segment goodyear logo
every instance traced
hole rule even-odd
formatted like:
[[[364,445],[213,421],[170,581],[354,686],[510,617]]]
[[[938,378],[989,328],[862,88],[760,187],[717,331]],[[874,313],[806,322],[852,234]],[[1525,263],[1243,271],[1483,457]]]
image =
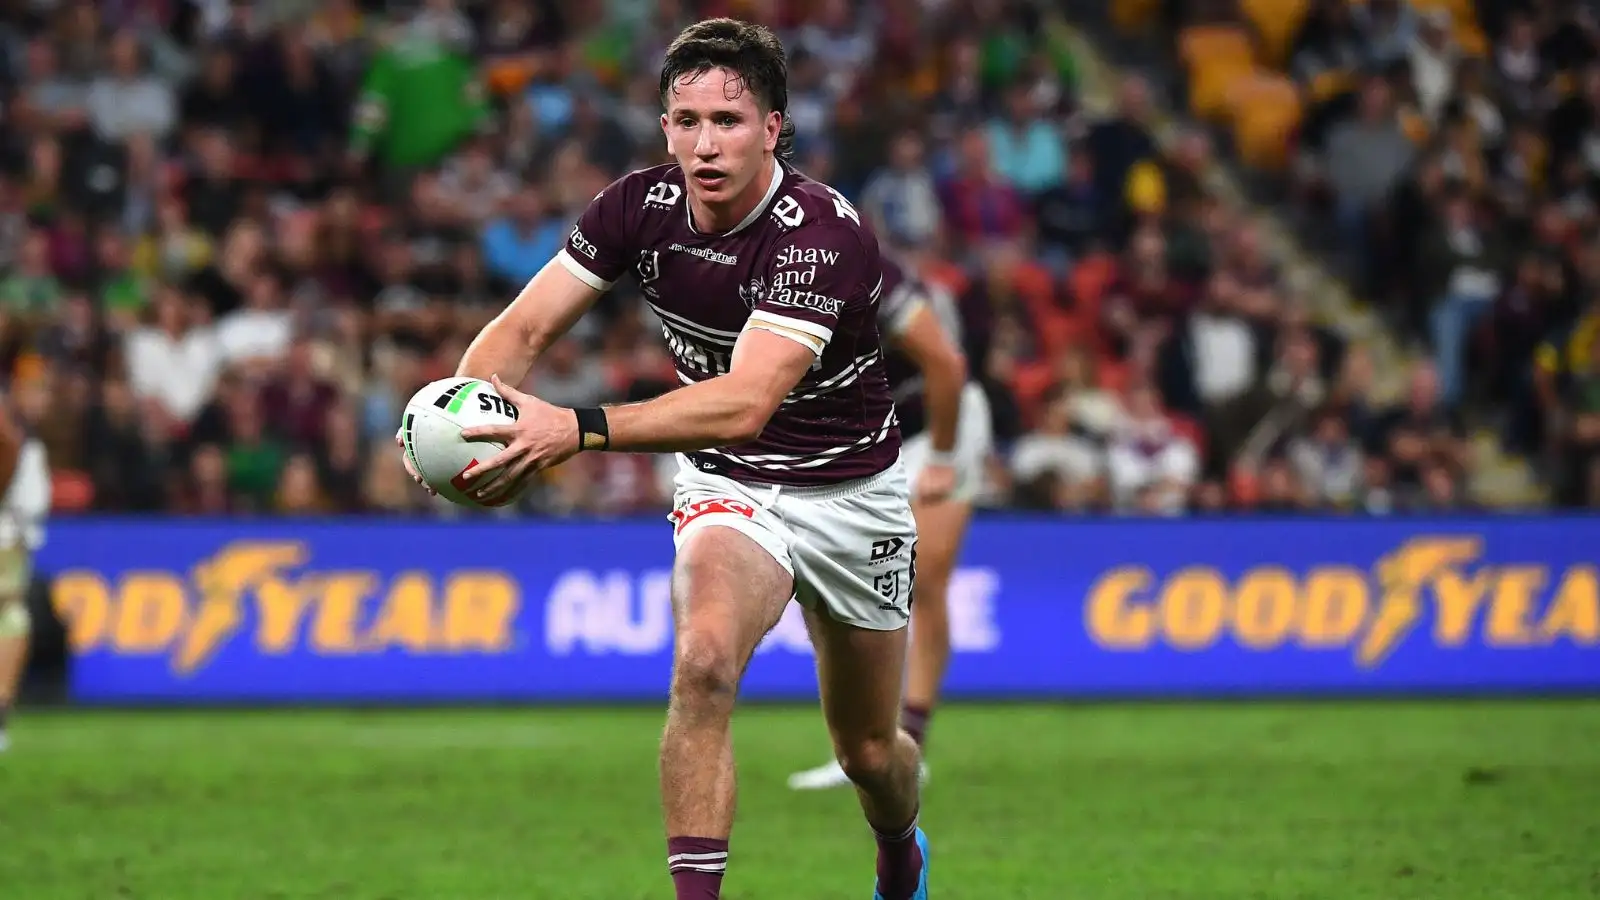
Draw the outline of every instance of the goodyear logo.
[[[204,668],[229,644],[247,640],[258,655],[283,657],[303,650],[329,658],[400,650],[419,655],[502,654],[513,649],[513,625],[521,602],[516,580],[499,571],[453,571],[438,583],[428,571],[403,571],[389,578],[374,570],[316,570],[306,544],[290,541],[230,543],[185,574],[161,570],[127,572],[112,582],[94,570],[64,571],[54,582],[52,602],[68,628],[72,647],[79,653],[100,651],[124,655],[166,656],[174,673],[185,676]]]
[[[1303,649],[1348,650],[1359,668],[1375,669],[1422,628],[1435,647],[1456,648],[1471,645],[1505,648],[1543,647],[1562,641],[1589,647],[1600,645],[1600,582],[1594,565],[1577,565],[1563,570],[1541,565],[1482,563],[1483,541],[1478,536],[1413,538],[1380,559],[1371,571],[1345,566],[1313,567],[1301,577],[1283,567],[1260,566],[1233,580],[1210,567],[1189,567],[1160,580],[1146,567],[1118,568],[1101,577],[1092,588],[1085,607],[1086,629],[1097,645],[1112,651],[1137,651],[1160,645],[1192,653],[1228,640],[1249,650],[1266,651],[1292,645]]]

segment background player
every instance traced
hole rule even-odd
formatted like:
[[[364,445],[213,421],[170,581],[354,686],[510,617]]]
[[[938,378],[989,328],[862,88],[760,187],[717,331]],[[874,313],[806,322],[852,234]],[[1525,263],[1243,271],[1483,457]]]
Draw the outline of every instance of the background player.
[[[960,349],[961,324],[954,301],[947,293],[915,276],[916,259],[909,257],[902,263],[886,257],[879,320],[884,337],[888,372],[904,439],[902,455],[913,483],[913,510],[918,530],[912,630],[902,727],[922,746],[950,656],[948,587],[992,446],[991,412],[981,385],[967,381],[966,359]],[[838,760],[792,775],[788,783],[796,790],[827,789],[850,783]]]
[[[30,627],[26,596],[31,579],[31,555],[44,541],[44,523],[51,503],[51,484],[44,445],[28,436],[7,405],[0,401],[0,485],[6,485],[0,504],[0,753],[8,749],[7,718],[14,703],[28,650]]]
[[[752,653],[794,595],[803,603],[817,654],[823,708],[836,748],[878,839],[878,898],[927,898],[928,856],[918,817],[918,748],[898,724],[916,534],[875,316],[883,276],[876,240],[842,196],[780,163],[792,142],[783,49],[766,28],[719,18],[688,27],[669,48],[662,72],[663,130],[677,164],[632,172],[597,196],[570,234],[565,248],[472,343],[458,373],[518,383],[535,357],[621,277],[631,272],[662,323],[684,387],[650,401],[605,408],[562,410],[493,381],[520,409],[515,425],[468,430],[467,436],[505,442],[508,448],[484,466],[474,492],[489,499],[517,490],[529,474],[585,450],[681,453],[674,513],[674,671],[660,764],[670,867],[679,900],[716,898],[726,869],[736,793],[730,721],[738,686]]]

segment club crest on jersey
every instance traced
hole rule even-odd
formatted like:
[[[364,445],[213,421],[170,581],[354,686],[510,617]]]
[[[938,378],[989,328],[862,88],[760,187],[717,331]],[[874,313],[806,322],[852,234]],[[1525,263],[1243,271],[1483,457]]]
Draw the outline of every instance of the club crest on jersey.
[[[643,205],[647,208],[651,207],[670,208],[676,204],[682,195],[682,188],[676,185],[665,182],[657,182],[648,192]]]
[[[745,285],[741,285],[738,289],[739,295],[749,309],[753,309],[765,299],[767,291],[766,285],[763,279],[759,277],[754,277]]]

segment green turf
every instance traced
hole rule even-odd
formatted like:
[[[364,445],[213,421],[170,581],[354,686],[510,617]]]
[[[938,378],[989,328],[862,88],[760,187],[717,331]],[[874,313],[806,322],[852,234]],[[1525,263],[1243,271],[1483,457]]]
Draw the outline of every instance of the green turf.
[[[1320,898],[1331,900],[1559,900],[1600,897],[1600,702],[1574,703],[1259,705],[951,708],[938,717],[924,820],[935,843],[935,900],[1222,900]],[[43,713],[15,720],[13,752],[0,758],[0,896],[10,900],[265,900],[270,897],[357,900],[628,900],[669,897],[655,786],[656,711]],[[869,900],[873,851],[849,792],[792,795],[782,785],[789,770],[815,762],[824,743],[813,711],[775,708],[743,711],[737,725],[743,794],[725,897],[729,900]]]

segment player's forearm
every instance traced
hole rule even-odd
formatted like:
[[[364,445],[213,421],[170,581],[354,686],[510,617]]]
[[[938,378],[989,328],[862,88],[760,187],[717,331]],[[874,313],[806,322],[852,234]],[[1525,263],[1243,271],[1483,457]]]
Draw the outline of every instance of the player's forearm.
[[[456,375],[486,379],[497,374],[504,383],[514,385],[523,382],[536,358],[552,343],[566,333],[591,306],[598,292],[583,285],[557,263],[546,265],[523,289],[516,299],[482,329],[464,353]]]
[[[758,437],[773,412],[752,399],[752,393],[726,375],[675,390],[647,401],[610,407],[605,409],[609,435],[609,448],[614,451],[659,453],[670,452],[687,452],[744,443]]]
[[[543,340],[524,323],[509,315],[507,310],[488,323],[473,340],[462,357],[456,372],[458,376],[487,379],[496,374],[507,385],[518,385],[524,381],[534,361],[551,340],[547,337]]]
[[[940,453],[950,453],[955,449],[962,394],[965,387],[967,373],[964,358],[954,354],[945,364],[929,367],[923,371],[924,391],[924,403],[927,416],[929,436],[934,450]]]

